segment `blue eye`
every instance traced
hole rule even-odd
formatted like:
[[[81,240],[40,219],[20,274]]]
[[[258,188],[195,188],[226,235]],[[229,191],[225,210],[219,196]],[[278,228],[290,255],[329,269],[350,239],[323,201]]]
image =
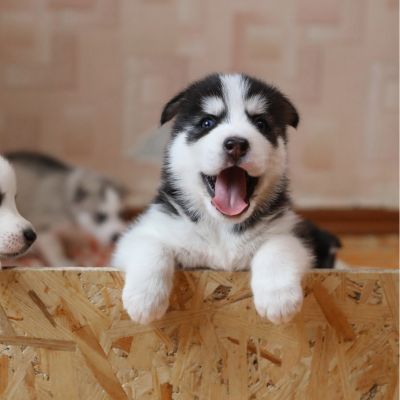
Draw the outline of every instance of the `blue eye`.
[[[209,116],[201,120],[200,124],[202,128],[207,129],[209,129],[215,126],[216,122],[215,118]]]

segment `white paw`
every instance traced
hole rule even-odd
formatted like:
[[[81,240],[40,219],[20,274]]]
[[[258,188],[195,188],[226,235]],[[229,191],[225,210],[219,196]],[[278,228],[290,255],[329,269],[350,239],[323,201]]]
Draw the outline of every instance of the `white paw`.
[[[296,313],[300,311],[303,300],[303,292],[300,284],[294,284],[281,287],[273,287],[269,284],[264,286],[257,283],[257,286],[253,288],[255,306],[258,313],[261,317],[269,319],[272,323],[277,324],[285,323],[289,322]]]
[[[145,288],[142,284],[136,286],[134,285],[125,286],[123,290],[122,297],[123,304],[125,309],[133,321],[143,324],[148,324],[153,321],[161,318],[167,310],[169,305],[169,291],[167,287],[163,285],[159,282],[148,282]]]

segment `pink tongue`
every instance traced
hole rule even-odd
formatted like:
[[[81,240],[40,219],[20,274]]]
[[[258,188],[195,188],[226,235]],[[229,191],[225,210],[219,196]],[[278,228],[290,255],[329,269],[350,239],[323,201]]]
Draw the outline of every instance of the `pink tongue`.
[[[215,195],[212,202],[217,209],[222,213],[228,216],[236,216],[243,212],[248,206],[248,204],[245,199],[247,194],[246,174],[244,170],[238,167],[231,167],[224,170],[217,176],[215,186]]]

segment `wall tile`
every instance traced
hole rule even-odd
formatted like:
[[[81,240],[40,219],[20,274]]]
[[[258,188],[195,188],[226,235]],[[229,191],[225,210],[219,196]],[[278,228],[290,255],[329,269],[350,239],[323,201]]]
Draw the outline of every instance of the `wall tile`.
[[[243,71],[276,84],[294,101],[301,114],[301,123],[297,132],[291,129],[290,162],[295,202],[303,206],[346,206],[361,205],[397,207],[398,200],[398,0],[377,1],[311,0],[268,2],[253,0],[187,2],[183,0],[44,0],[35,2],[23,0],[1,0],[0,8],[0,151],[28,148],[49,152],[66,160],[99,170],[124,182],[133,189],[135,202],[139,204],[150,200],[157,186],[163,145],[167,132],[157,130],[160,113],[164,103],[192,80],[214,71]]]

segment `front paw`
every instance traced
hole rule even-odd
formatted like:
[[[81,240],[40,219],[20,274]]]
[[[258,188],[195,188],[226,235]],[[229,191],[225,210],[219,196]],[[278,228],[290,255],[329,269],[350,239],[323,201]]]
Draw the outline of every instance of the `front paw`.
[[[169,305],[169,290],[165,287],[153,287],[156,286],[160,286],[148,282],[146,285],[131,285],[124,288],[122,295],[123,306],[133,321],[143,324],[148,324],[153,321],[161,318],[167,310]]]
[[[281,287],[273,287],[270,285],[258,285],[253,288],[255,306],[258,313],[261,317],[269,319],[272,323],[277,324],[285,323],[289,322],[296,313],[300,311],[303,300],[303,292],[300,284],[294,284]]]

